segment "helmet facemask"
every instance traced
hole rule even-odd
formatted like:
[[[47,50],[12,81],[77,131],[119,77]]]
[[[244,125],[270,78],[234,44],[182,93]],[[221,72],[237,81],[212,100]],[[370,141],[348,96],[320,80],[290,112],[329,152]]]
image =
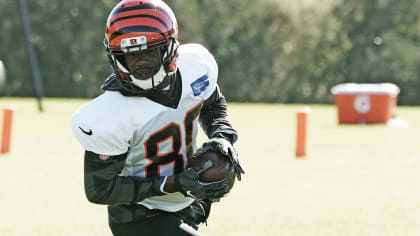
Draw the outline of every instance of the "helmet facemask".
[[[112,48],[108,48],[107,53],[112,63],[113,70],[124,81],[134,85],[139,89],[146,90],[157,88],[163,82],[167,79],[170,79],[171,75],[175,73],[170,67],[171,63],[176,59],[178,43],[174,38],[170,37],[164,39],[164,42],[153,46],[147,47],[147,45],[137,45],[137,47],[130,46],[132,47],[120,48],[123,50],[112,50]]]

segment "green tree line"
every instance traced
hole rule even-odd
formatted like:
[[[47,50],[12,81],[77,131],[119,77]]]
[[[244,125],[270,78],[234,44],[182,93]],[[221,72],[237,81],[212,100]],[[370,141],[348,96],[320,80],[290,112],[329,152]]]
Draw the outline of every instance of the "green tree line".
[[[180,43],[196,42],[205,45],[214,55],[219,65],[219,83],[229,101],[252,102],[313,103],[330,103],[334,101],[329,89],[334,85],[347,82],[364,83],[376,83],[389,82],[397,84],[401,89],[399,104],[420,104],[420,37],[420,0],[355,0],[351,1],[303,0],[296,1],[278,0],[262,0],[258,1],[242,0],[166,0],[177,16],[180,29]],[[118,0],[97,0],[93,1],[79,0],[66,1],[54,0],[27,0],[32,30],[32,41],[37,52],[46,97],[92,97],[101,93],[99,86],[111,72],[103,46],[105,22],[109,13]],[[0,93],[5,96],[33,96],[34,93],[17,1],[0,0],[0,58],[6,65],[8,78]]]

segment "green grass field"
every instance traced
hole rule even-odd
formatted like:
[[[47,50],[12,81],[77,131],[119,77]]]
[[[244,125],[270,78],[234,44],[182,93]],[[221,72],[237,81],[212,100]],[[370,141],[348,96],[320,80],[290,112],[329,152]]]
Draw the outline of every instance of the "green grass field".
[[[200,230],[204,235],[231,236],[244,235],[261,236],[284,235],[420,235],[420,107],[398,107],[397,116],[408,121],[409,128],[393,128],[382,125],[338,126],[335,107],[331,105],[312,106],[309,123],[308,157],[304,159],[294,159],[295,127],[295,117],[296,105],[230,104],[229,109],[232,122],[240,133],[240,139],[236,146],[246,173],[242,182],[236,183],[232,193],[214,207],[207,226],[202,226]],[[45,113],[38,113],[34,100],[3,98],[0,102],[1,107],[7,104],[18,105],[13,126],[12,149],[10,154],[0,156],[0,236],[29,235],[51,236],[64,235],[111,235],[107,225],[106,207],[92,204],[85,199],[83,188],[83,150],[71,135],[70,122],[71,113],[88,100],[64,99],[48,99],[44,101]]]

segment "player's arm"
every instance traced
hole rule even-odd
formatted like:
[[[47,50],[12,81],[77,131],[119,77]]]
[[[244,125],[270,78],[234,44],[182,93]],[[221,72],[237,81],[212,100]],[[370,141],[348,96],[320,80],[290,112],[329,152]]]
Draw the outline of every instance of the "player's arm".
[[[200,155],[210,150],[216,151],[224,156],[233,164],[237,178],[241,181],[241,174],[245,173],[239,162],[238,156],[236,151],[233,147],[233,145],[236,141],[238,137],[237,132],[233,129],[228,117],[226,100],[217,85],[216,88],[212,95],[205,101],[201,110],[199,121],[201,126],[209,138],[210,140],[204,143],[197,151],[195,155]]]
[[[142,201],[149,197],[163,195],[165,194],[162,189],[167,177],[161,177],[157,176],[148,178],[142,178],[134,176],[121,176],[119,175],[123,169],[127,153],[114,156],[107,156],[104,158],[94,152],[86,151],[84,159],[84,182],[86,195],[89,201],[95,203],[108,205],[131,204]]]
[[[217,199],[223,196],[227,192],[228,186],[225,181],[216,182],[211,184],[208,183],[204,184],[199,181],[199,177],[200,173],[211,167],[212,163],[206,165],[190,168],[174,176],[166,177],[157,176],[144,178],[133,176],[120,176],[121,170],[123,169],[127,153],[115,156],[107,156],[101,159],[100,155],[92,152],[86,151],[84,165],[85,165],[84,174],[85,193],[89,201],[98,204],[112,205],[129,204],[140,202],[149,197],[163,195],[167,193],[180,192],[186,196],[198,199]]]
[[[219,137],[227,139],[231,144],[235,143],[238,137],[237,132],[233,129],[231,124],[228,118],[227,107],[227,103],[225,98],[217,85],[215,90],[212,94],[204,103],[200,113],[199,120],[201,126],[204,131],[209,138]]]

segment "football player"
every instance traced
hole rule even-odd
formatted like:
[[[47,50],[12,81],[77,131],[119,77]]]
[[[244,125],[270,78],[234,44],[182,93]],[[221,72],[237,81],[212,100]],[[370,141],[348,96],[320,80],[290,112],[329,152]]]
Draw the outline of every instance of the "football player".
[[[203,153],[210,150],[218,152],[232,163],[235,169],[236,176],[239,180],[244,172],[239,163],[236,152],[232,145],[237,139],[237,133],[232,127],[228,119],[226,101],[217,84],[218,69],[215,60],[208,50],[198,44],[179,45],[177,21],[171,9],[162,0],[123,0],[116,5],[107,19],[104,44],[113,72],[105,81],[102,87],[104,93],[86,104],[73,114],[71,126],[75,137],[86,150],[84,160],[84,176],[85,192],[88,200],[94,203],[108,205],[109,224],[113,234],[122,236],[139,235],[200,235],[197,230],[199,224],[206,221],[210,211],[211,204],[226,195],[229,190],[225,180],[209,183],[199,182],[199,174],[212,166],[211,160],[199,166],[187,168],[188,160],[192,157],[194,152]],[[209,139],[198,150],[194,150],[199,123]]]

